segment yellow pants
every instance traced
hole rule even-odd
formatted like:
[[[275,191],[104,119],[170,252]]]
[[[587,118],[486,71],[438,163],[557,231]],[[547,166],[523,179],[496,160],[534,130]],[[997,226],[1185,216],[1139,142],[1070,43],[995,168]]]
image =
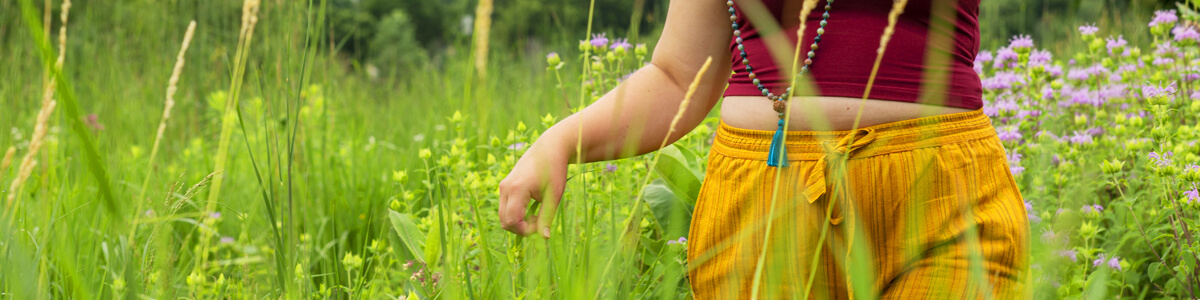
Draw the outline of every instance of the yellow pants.
[[[978,110],[877,125],[853,131],[822,132],[788,131],[786,149],[790,166],[779,168],[769,167],[766,162],[773,132],[735,128],[720,124],[708,160],[708,168],[691,224],[687,251],[690,283],[696,299],[749,298],[755,290],[764,299],[795,298],[821,299],[872,298],[907,299],[1026,298],[1029,226],[1023,200],[1011,175],[1004,150],[989,119]]]

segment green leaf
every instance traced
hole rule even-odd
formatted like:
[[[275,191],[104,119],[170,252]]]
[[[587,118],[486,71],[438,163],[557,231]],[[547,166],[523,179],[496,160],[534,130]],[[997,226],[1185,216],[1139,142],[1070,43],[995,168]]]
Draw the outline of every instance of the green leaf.
[[[690,206],[695,204],[701,187],[702,173],[696,168],[691,167],[693,159],[696,155],[692,152],[688,151],[681,151],[677,145],[672,145],[659,150],[660,156],[652,169],[664,180],[664,184],[672,190],[678,196]]]
[[[389,218],[402,244],[411,258],[418,259],[425,258],[424,251],[425,234],[418,229],[412,219],[411,215],[389,210]]]
[[[1148,273],[1147,271],[1148,278],[1150,281],[1154,281],[1158,276],[1161,270],[1162,263],[1152,263],[1148,268]]]
[[[1200,19],[1200,14],[1190,8],[1187,4],[1179,2],[1175,2],[1176,5],[1182,17],[1186,20],[1194,21]]]
[[[442,252],[441,245],[442,245],[441,222],[435,220],[430,227],[429,232],[426,236],[424,252],[425,252],[424,261],[431,266],[436,264]],[[432,214],[442,213],[437,209],[433,210],[430,210],[431,214],[430,216],[435,217]]]
[[[1084,290],[1083,297],[1085,299],[1106,299],[1107,292],[1107,283],[1108,283],[1111,271],[1109,268],[1099,268],[1088,277]]]
[[[657,223],[664,232],[664,236],[668,239],[676,239],[679,237],[686,236],[689,230],[692,213],[691,208],[674,192],[667,185],[663,179],[657,179],[650,184],[646,186],[643,192],[643,198],[651,210]]]

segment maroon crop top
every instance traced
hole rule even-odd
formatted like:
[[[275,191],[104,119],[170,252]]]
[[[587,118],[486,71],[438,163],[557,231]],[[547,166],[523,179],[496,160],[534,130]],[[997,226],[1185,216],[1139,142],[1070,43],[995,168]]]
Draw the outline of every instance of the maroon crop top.
[[[932,0],[910,0],[896,25],[894,33],[884,55],[869,98],[918,103],[922,86],[923,69],[928,68],[939,68],[947,70],[943,102],[930,104],[979,110],[983,104],[980,78],[973,68],[973,63],[979,48],[978,6],[981,0],[948,0],[957,3],[953,39],[948,45],[927,45],[931,48],[950,53],[948,64],[925,66],[927,36],[929,32]],[[887,24],[887,16],[892,6],[893,0],[840,0],[833,3],[826,30],[809,71],[803,75],[814,82],[821,96],[861,98],[877,53],[880,37]],[[737,5],[736,10],[746,52],[760,82],[775,94],[780,94],[786,85],[758,30],[743,13],[743,8]],[[723,96],[762,96],[761,92],[748,77],[735,42],[730,40],[731,64],[735,71]],[[809,51],[822,17],[825,1],[821,1],[818,7],[809,15],[802,45],[801,58]],[[785,0],[760,0],[777,21],[781,19]],[[798,21],[792,20],[795,25],[782,29],[791,44],[795,45]],[[793,53],[789,52],[781,63],[791,64]],[[798,12],[801,1],[795,1],[793,10]],[[948,21],[952,16],[939,16]]]

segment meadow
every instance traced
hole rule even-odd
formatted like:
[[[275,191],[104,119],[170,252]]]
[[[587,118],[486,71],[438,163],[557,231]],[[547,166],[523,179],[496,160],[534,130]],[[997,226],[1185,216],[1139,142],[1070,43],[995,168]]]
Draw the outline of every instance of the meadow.
[[[201,6],[183,2],[129,1],[43,5],[31,0],[0,2],[0,126],[9,132],[0,136],[0,202],[0,299],[216,298],[567,299],[691,298],[687,283],[686,238],[718,112],[683,139],[654,154],[616,161],[573,166],[551,239],[518,237],[498,227],[496,186],[541,131],[605,93],[648,59],[654,44],[623,43],[615,32],[579,32],[583,41],[532,55],[496,51],[482,68],[475,64],[478,44],[464,43],[438,61],[383,76],[371,75],[371,67],[337,55],[337,39],[325,39],[326,2],[216,1]],[[1196,298],[1200,290],[1200,191],[1200,77],[1198,15],[1182,6],[1150,15],[1126,14],[1124,24],[1087,20],[1057,26],[1066,36],[1043,46],[1022,35],[987,41],[975,62],[985,88],[986,108],[1009,152],[1009,163],[1025,199],[1031,225],[1030,296],[1037,299]]]

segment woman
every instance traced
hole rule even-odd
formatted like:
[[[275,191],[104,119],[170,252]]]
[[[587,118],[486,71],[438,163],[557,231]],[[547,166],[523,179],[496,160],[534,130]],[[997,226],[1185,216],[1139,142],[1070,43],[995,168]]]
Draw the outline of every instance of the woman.
[[[978,48],[978,0],[913,0],[905,4],[869,92],[865,93],[893,0],[822,0],[807,14],[800,57],[801,77],[813,82],[813,88],[789,87],[793,52],[802,11],[802,0],[723,1],[672,2],[661,37],[650,62],[596,102],[549,129],[534,143],[500,185],[499,219],[505,229],[521,235],[539,234],[549,239],[551,219],[563,192],[567,164],[613,159],[656,151],[664,139],[673,142],[698,125],[723,96],[721,122],[708,161],[707,173],[693,217],[688,246],[689,279],[697,299],[758,296],[785,297],[804,293],[817,298],[877,297],[888,298],[1016,298],[1024,295],[1028,226],[1022,200],[1005,160],[1005,153],[988,118],[982,114],[981,80],[971,67]],[[691,81],[699,75],[700,83],[675,131],[668,130]],[[544,202],[539,215],[525,216],[530,198]],[[784,46],[782,51],[767,51],[768,40]],[[713,67],[700,70],[708,56],[714,59]],[[582,157],[577,162],[575,146],[581,142]]]

